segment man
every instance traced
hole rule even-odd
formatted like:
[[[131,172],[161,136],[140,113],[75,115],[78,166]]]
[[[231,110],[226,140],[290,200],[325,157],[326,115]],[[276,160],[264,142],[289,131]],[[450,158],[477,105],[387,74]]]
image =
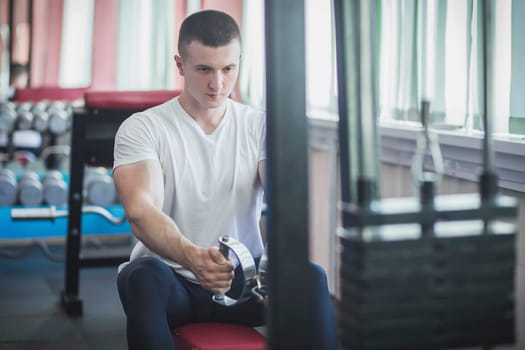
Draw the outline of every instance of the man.
[[[218,249],[218,237],[226,233],[243,243],[255,258],[262,256],[263,248],[259,225],[262,207],[265,161],[265,118],[263,113],[229,99],[239,73],[241,42],[239,28],[233,19],[225,13],[209,10],[195,13],[186,18],[180,28],[178,50],[175,61],[185,84],[180,96],[154,108],[132,115],[120,127],[115,140],[114,180],[131,227],[139,242],[131,254],[131,262],[121,269],[118,279],[119,294],[127,316],[129,349],[174,349],[171,330],[175,327],[192,322],[228,322],[255,326],[264,324],[264,304],[252,299],[230,308],[212,302],[213,293],[239,292],[243,283],[240,272],[234,280],[234,262],[224,258]],[[328,327],[334,328],[333,311],[328,310]],[[327,289],[324,298],[329,300]]]

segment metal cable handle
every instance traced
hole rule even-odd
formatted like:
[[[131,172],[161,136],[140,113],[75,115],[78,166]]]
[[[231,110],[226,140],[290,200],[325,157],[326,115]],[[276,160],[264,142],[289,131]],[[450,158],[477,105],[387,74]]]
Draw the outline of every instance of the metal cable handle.
[[[219,249],[225,258],[228,258],[230,250],[236,255],[243,272],[244,285],[238,300],[221,293],[214,294],[212,298],[214,302],[224,306],[232,306],[247,299],[251,296],[252,289],[257,286],[257,275],[255,262],[249,250],[240,242],[232,238],[228,235],[219,236]]]
[[[69,216],[69,211],[65,209],[63,210],[56,210],[56,206],[49,206],[51,207],[39,208],[15,208],[11,209],[11,217],[13,221],[23,221],[46,220],[54,221],[57,218]],[[116,225],[124,223],[126,220],[126,216],[116,217],[104,207],[88,205],[82,207],[82,213],[90,213],[97,214],[101,216],[111,223]]]

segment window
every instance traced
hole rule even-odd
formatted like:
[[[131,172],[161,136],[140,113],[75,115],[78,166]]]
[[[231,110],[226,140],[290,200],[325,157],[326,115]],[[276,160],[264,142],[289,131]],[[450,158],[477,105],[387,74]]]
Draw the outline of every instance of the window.
[[[480,1],[472,0],[443,1],[439,0],[414,1],[396,0],[377,0],[377,12],[378,94],[380,119],[384,122],[397,120],[419,122],[418,110],[422,99],[430,100],[434,127],[454,129],[468,134],[482,129],[481,116],[481,67],[480,63],[482,32],[480,17]],[[500,0],[493,1],[494,29],[493,36],[494,68],[494,93],[493,132],[506,135],[512,133],[525,134],[525,99],[520,97],[525,89],[525,41],[519,39],[519,35],[511,35],[525,29],[525,24],[520,20],[525,14],[525,5],[523,1]],[[335,113],[337,109],[337,78],[335,58],[335,36],[333,28],[333,17],[330,0],[307,0],[305,4],[306,26],[306,57],[307,107],[309,114]],[[244,70],[241,74],[241,94],[248,102],[255,101],[260,106],[262,99],[260,92],[254,100],[255,86],[263,85],[264,52],[264,23],[261,18],[262,1],[244,1],[246,22],[250,24],[243,34],[247,45],[242,52],[258,52],[243,58]]]
[[[482,128],[481,123],[481,103],[483,99],[481,88],[482,29],[480,20],[481,10],[479,1],[466,0],[448,1],[431,0],[418,2],[395,0],[382,0],[378,16],[380,27],[380,111],[382,120],[399,120],[418,121],[418,106],[422,98],[430,100],[434,125],[448,128],[461,129],[468,133]],[[512,41],[511,43],[512,4],[511,0],[493,1],[494,28],[493,37],[493,86],[498,87],[493,89],[493,125],[495,133],[509,133],[510,106]]]

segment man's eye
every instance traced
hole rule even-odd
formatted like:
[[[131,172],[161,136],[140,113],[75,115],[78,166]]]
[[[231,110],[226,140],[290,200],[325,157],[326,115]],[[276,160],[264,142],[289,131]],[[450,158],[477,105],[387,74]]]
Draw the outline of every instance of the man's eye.
[[[235,68],[231,67],[225,67],[224,70],[224,72],[229,72],[233,70]]]
[[[198,70],[202,72],[209,72],[209,68],[205,67],[199,67]]]

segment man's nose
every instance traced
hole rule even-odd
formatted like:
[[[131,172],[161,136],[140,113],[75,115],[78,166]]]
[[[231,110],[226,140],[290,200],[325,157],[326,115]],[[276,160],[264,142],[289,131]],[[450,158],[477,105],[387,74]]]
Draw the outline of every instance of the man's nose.
[[[224,77],[221,71],[220,71],[212,73],[210,78],[209,85],[210,89],[217,91],[221,89],[223,85]]]

